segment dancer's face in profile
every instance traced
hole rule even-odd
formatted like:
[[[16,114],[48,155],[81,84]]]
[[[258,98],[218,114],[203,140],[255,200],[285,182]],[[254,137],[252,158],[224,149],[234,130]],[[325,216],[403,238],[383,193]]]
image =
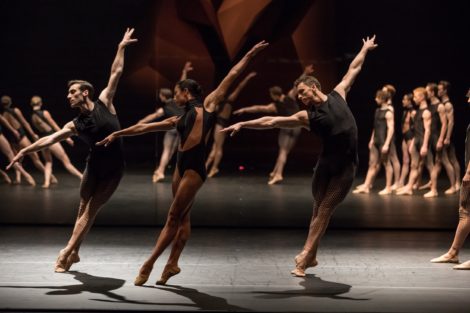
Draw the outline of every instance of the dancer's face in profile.
[[[406,108],[412,107],[412,99],[407,96],[403,96],[402,103],[403,107]]]
[[[467,92],[467,96],[466,94],[467,99],[467,103],[470,104],[470,88]]]
[[[280,96],[279,95],[275,95],[272,93],[270,93],[270,96],[273,101],[275,101],[275,102],[280,100]]]
[[[418,91],[414,91],[413,94],[413,100],[418,106],[424,99],[425,101],[425,97],[424,93]]]
[[[80,90],[80,84],[77,83],[70,86],[68,92],[67,98],[71,107],[74,108],[78,107],[85,102],[85,100],[88,95],[88,90],[83,90],[85,91]]]
[[[298,99],[302,101],[303,104],[308,106],[309,105],[313,103],[321,103],[322,99],[317,95],[317,90],[318,90],[315,85],[311,86],[306,85],[306,84],[302,82],[298,84],[297,89],[297,95]]]
[[[179,106],[183,106],[189,101],[190,95],[189,91],[186,89],[182,90],[177,84],[174,89],[174,100]]]
[[[445,95],[445,90],[443,85],[442,84],[438,84],[438,96],[441,97]]]

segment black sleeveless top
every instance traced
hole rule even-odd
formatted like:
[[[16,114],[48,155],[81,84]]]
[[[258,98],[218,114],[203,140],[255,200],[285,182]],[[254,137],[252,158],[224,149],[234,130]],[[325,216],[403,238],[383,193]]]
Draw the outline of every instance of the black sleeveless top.
[[[358,135],[357,126],[353,115],[345,100],[334,90],[328,96],[327,100],[318,106],[313,105],[309,111],[310,131],[315,133],[321,137],[323,144],[323,150],[320,159],[335,162],[337,161],[358,163],[357,147]]]
[[[426,108],[424,109],[417,109],[414,121],[414,126],[415,138],[416,138],[422,141],[424,140],[424,136],[425,128],[424,130],[423,112],[429,110]]]
[[[377,108],[375,112],[374,121],[374,144],[381,145],[385,144],[385,140],[387,135],[387,126],[386,117],[387,112],[391,111],[390,109],[386,109],[384,110],[380,108]]]
[[[299,107],[296,101],[290,97],[289,96],[285,96],[283,100],[284,101],[276,101],[274,102],[277,112],[278,116],[290,116],[298,112],[299,112]]]
[[[435,105],[432,104],[428,105],[428,108],[431,113],[431,137],[439,137],[442,125],[438,111],[438,106],[441,104],[439,103]]]
[[[86,143],[90,147],[89,161],[97,160],[99,159],[105,161],[100,166],[106,166],[111,163],[113,164],[122,163],[124,159],[123,154],[123,144],[122,137],[117,139],[107,147],[101,146],[96,146],[96,143],[102,140],[110,134],[121,129],[121,127],[117,115],[111,114],[103,102],[98,99],[94,103],[94,109],[90,112],[82,113],[73,120],[73,122],[78,133],[78,137]]]
[[[414,135],[414,119],[412,115],[412,113],[414,109],[412,108],[405,108],[403,112],[402,119],[401,118],[402,131],[403,135],[406,140],[412,139]],[[403,126],[406,122],[406,120],[408,113],[410,117],[409,120],[409,128],[407,131],[403,132]]]
[[[41,137],[47,136],[55,132],[52,126],[53,125],[50,125],[48,121],[45,117],[44,114],[44,110],[34,110],[33,109],[31,118],[32,117],[35,115],[41,119],[44,123],[48,125],[51,129],[50,131],[44,131],[36,127],[34,123],[33,124],[33,125]]]

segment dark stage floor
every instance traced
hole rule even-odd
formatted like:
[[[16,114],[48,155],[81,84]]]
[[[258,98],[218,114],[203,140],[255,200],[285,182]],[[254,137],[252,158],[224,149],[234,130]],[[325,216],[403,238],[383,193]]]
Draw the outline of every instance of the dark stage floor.
[[[81,249],[81,261],[67,274],[53,273],[53,265],[58,252],[64,246],[72,227],[35,227],[3,226],[0,231],[0,310],[34,311],[109,311],[114,310],[137,311],[238,311],[285,312],[468,312],[470,307],[470,271],[455,271],[450,264],[431,264],[429,260],[445,251],[452,240],[452,232],[435,231],[337,230],[327,231],[318,254],[319,267],[309,270],[306,278],[291,277],[290,272],[294,265],[293,258],[302,245],[307,231],[298,229],[237,229],[195,228],[180,261],[182,272],[170,280],[168,286],[155,286],[155,281],[159,278],[168,254],[166,253],[158,260],[150,279],[144,287],[133,286],[133,280],[141,264],[149,254],[158,228],[107,227],[94,227]],[[470,247],[468,243],[461,255],[461,261],[470,259]]]
[[[192,212],[192,222],[193,226],[242,227],[307,227],[312,212],[311,180],[310,173],[303,175],[287,175],[281,185],[268,186],[266,176],[244,173],[208,179],[197,196]],[[377,196],[378,188],[385,184],[380,179],[376,183],[377,188],[371,195],[357,195],[350,193],[346,199],[338,208],[331,222],[331,228],[443,229],[450,230],[455,229],[458,219],[458,195],[426,199],[422,197],[423,191],[417,192],[416,196]],[[78,193],[79,181],[64,173],[58,173],[60,184],[48,190],[38,187],[0,185],[0,224],[37,224],[60,225],[70,224],[74,222],[79,200]],[[100,213],[96,225],[158,226],[163,225],[171,200],[171,185],[169,176],[163,183],[151,184],[150,173],[141,171],[127,171],[118,189],[109,202]],[[440,185],[444,190],[447,182],[443,181]],[[362,180],[358,178],[357,185]]]

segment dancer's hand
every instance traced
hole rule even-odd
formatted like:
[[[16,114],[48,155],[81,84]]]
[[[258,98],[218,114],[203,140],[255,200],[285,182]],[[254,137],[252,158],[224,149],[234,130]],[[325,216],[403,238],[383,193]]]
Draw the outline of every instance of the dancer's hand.
[[[314,69],[313,64],[309,64],[311,65],[307,65],[304,69],[303,74],[306,75],[310,75],[314,73]]]
[[[21,163],[23,158],[24,158],[24,154],[23,150],[20,150],[17,154],[11,161],[6,168],[6,170],[9,170],[14,164],[18,162]]]
[[[423,146],[420,151],[420,155],[421,157],[425,157],[426,156],[428,151],[427,147]]]
[[[114,133],[113,133],[104,138],[103,140],[96,143],[97,146],[102,146],[106,147],[112,143],[117,137]]]
[[[232,112],[233,115],[240,115],[244,113],[244,109],[242,108],[243,109],[239,109]]]
[[[444,140],[444,146],[449,146],[450,144],[450,139],[446,138]]]
[[[256,76],[257,74],[257,72],[253,71],[251,72],[247,75],[247,79],[250,79]]]
[[[438,140],[437,144],[436,145],[436,149],[437,151],[441,151],[443,147],[443,142],[442,140]]]
[[[131,38],[134,31],[134,28],[127,28],[122,40],[119,44],[120,47],[124,47],[138,41],[137,39]]]
[[[221,130],[219,131],[221,132],[228,133],[226,132],[231,132],[230,135],[232,137],[241,130],[242,126],[241,127],[241,123],[237,123]]]
[[[247,53],[247,56],[252,57],[253,57],[260,51],[266,48],[266,47],[270,44],[265,41],[264,40],[260,42],[253,46],[251,50]]]
[[[192,63],[188,61],[187,61],[184,66],[183,71],[183,72],[187,73],[194,70],[193,66],[192,68]]]
[[[373,35],[372,38],[366,37],[366,39],[363,39],[363,49],[372,50],[376,48],[378,46],[375,42],[376,35]]]
[[[385,155],[388,154],[389,150],[389,147],[385,145],[382,147],[381,153]]]
[[[74,146],[74,142],[71,138],[67,138],[66,141],[70,146]]]

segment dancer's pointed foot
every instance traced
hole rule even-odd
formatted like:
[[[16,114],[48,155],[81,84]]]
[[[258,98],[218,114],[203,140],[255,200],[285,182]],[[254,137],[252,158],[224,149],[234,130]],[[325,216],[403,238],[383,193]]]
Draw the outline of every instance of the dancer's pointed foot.
[[[446,190],[445,189],[445,193],[444,191],[445,195],[451,195],[456,193],[458,191],[455,188],[455,186],[452,186]]]
[[[26,179],[27,183],[31,186],[36,186],[36,183],[33,177],[29,176],[31,177],[27,177]],[[19,181],[18,183],[20,183]]]
[[[161,278],[155,283],[158,285],[165,285],[169,278],[178,274],[182,271],[181,270],[177,265],[167,264],[164,269],[162,273]]]
[[[138,275],[135,279],[134,284],[136,286],[141,286],[146,283],[149,277],[152,270],[152,267],[150,267],[143,265],[140,270]]]
[[[465,262],[454,266],[453,269],[458,270],[470,270],[470,260]]]
[[[207,176],[210,178],[215,176],[219,171],[220,170],[216,168],[212,168],[209,172]]]
[[[430,190],[430,191],[424,194],[423,196],[424,198],[428,198],[437,197],[438,196],[438,192],[434,190]]]
[[[435,263],[458,263],[459,261],[458,256],[454,255],[449,255],[451,254],[447,253],[435,258],[431,259],[430,262]]]
[[[71,267],[74,263],[76,263],[80,262],[80,258],[77,252],[72,252],[67,259],[65,269],[67,271],[69,271]]]
[[[51,175],[51,179],[50,183],[53,184],[58,184],[58,182],[57,178],[53,175]]]
[[[378,195],[390,195],[392,192],[392,188],[385,188],[379,192]]]
[[[67,261],[67,257],[64,252],[64,250],[61,250],[56,261],[54,271],[57,273],[63,273],[67,271],[66,266]]]
[[[303,251],[295,257],[294,260],[296,264],[296,268],[295,269],[291,271],[291,274],[298,277],[304,277],[305,275],[305,271],[307,268],[314,267],[318,265],[318,263],[313,257],[309,255],[308,251]],[[310,260],[308,259],[311,258]]]
[[[12,181],[8,175],[8,174],[2,171],[0,173],[1,173],[3,180],[4,178],[5,183],[10,184],[12,184]]]
[[[413,194],[413,190],[408,188],[403,188],[399,190],[397,190],[396,195],[411,195]]]
[[[370,192],[369,188],[366,188],[363,184],[363,187],[359,188],[359,187],[352,191],[353,194],[369,194]]]
[[[429,181],[429,182],[423,185],[419,186],[419,188],[417,189],[422,190],[431,188],[431,181]]]
[[[156,183],[164,179],[164,174],[156,172],[155,171],[152,177],[152,182],[155,183]]]
[[[269,185],[271,185],[281,182],[283,179],[283,177],[278,175],[274,175],[268,182]]]

